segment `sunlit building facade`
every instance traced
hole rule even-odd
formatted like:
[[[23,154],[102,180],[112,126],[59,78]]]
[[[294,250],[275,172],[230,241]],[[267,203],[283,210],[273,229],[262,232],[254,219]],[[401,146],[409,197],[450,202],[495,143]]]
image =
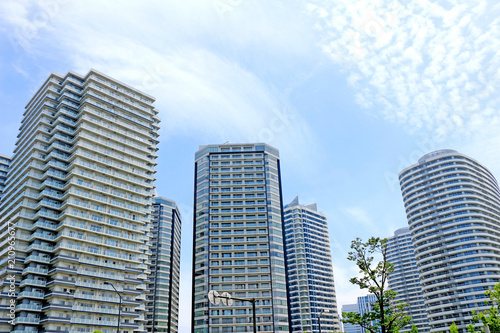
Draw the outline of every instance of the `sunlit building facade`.
[[[422,290],[415,257],[411,234],[408,227],[404,227],[395,231],[393,236],[387,238],[387,261],[394,265],[394,270],[389,276],[388,280],[390,289],[396,292],[395,304],[406,304],[405,312],[412,317],[410,324],[402,328],[400,332],[409,332],[414,324],[417,326],[419,332],[429,332],[429,328]]]
[[[176,203],[172,200],[160,197],[155,197],[153,203],[152,226],[151,249],[152,254],[150,268],[151,273],[148,282],[148,291],[146,309],[146,317],[147,321],[146,326],[148,332],[170,332],[174,333],[178,332],[179,320],[180,253],[181,241],[181,216]]]
[[[472,158],[452,150],[445,149],[433,152],[421,157],[417,163],[401,171],[399,178],[417,263],[428,320],[431,332],[448,332],[448,328],[453,322],[458,326],[460,332],[466,332],[466,325],[470,323],[472,310],[479,311],[487,309],[484,292],[494,286],[500,279],[500,251],[498,245],[500,241],[500,191],[496,179],[486,168]]]
[[[319,325],[318,321],[321,313],[326,310],[330,312],[321,314],[321,327],[323,332],[340,331],[340,326],[336,298],[328,229],[327,216],[317,211],[317,204],[301,205],[297,196],[293,201],[284,207],[285,239],[285,244],[287,260],[287,269],[289,281],[290,305],[293,332],[319,332]]]
[[[9,169],[10,161],[10,157],[0,154],[0,203],[3,191],[5,187],[5,183],[7,178],[7,174]]]
[[[237,301],[230,307],[210,304],[207,295],[210,290],[229,293],[234,297],[250,299],[255,297],[258,332],[290,332],[289,319],[283,233],[279,153],[277,149],[262,143],[248,144],[226,144],[201,146],[195,157],[195,188],[193,242],[193,276],[192,333],[253,332],[252,315],[252,307],[250,302]]]
[[[360,333],[363,331],[362,330],[361,326],[353,324],[345,323],[343,323],[343,328],[342,332],[349,333]],[[342,306],[342,313],[352,312],[357,313],[359,313],[359,308],[357,303],[353,304],[346,304]]]
[[[350,304],[342,306],[342,313],[351,312],[357,313],[363,315],[373,310],[373,306],[377,299],[374,294],[368,294],[368,295],[357,297],[357,304]],[[348,324],[344,323],[344,332],[349,333],[364,333],[368,332],[365,328],[358,325]],[[372,327],[376,322],[371,322]]]
[[[13,155],[0,209],[0,279],[5,282],[6,274],[13,274],[16,280],[15,319],[10,323],[0,322],[1,332],[89,333],[99,329],[105,333],[113,333],[117,331],[120,298],[113,286],[120,292],[122,303],[120,333],[146,332],[144,315],[148,274],[150,225],[159,123],[153,103],[154,98],[92,69],[85,77],[70,71],[67,75],[51,74],[27,105]],[[8,232],[13,225],[15,232],[15,265],[9,265]],[[14,298],[7,295],[8,287],[4,284],[0,301],[0,318],[7,318],[4,306]]]

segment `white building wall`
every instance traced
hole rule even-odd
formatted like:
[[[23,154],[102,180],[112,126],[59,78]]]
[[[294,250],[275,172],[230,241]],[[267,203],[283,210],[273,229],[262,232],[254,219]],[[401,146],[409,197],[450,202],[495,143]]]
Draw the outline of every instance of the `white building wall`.
[[[403,170],[399,176],[402,193],[413,243],[431,332],[447,332],[449,327],[453,322],[458,325],[460,331],[465,332],[466,325],[470,322],[472,310],[480,311],[488,308],[484,303],[484,292],[495,285],[500,280],[500,251],[498,247],[500,240],[500,191],[494,176],[483,166],[472,158],[452,150],[441,150],[424,155],[417,163]]]
[[[72,72],[65,75],[51,74],[27,105],[12,160],[0,209],[0,278],[4,282],[6,273],[16,276],[16,318],[13,326],[0,321],[0,332],[92,332],[99,329],[105,333],[117,332],[119,297],[109,282],[113,284],[122,296],[121,332],[144,332],[144,302],[148,267],[151,200],[153,194],[159,118],[153,106],[154,98],[92,69],[85,77]],[[8,246],[11,227],[15,234],[15,265],[7,265],[11,257]],[[4,285],[0,305],[0,311],[4,310],[10,299],[5,297],[8,287]]]

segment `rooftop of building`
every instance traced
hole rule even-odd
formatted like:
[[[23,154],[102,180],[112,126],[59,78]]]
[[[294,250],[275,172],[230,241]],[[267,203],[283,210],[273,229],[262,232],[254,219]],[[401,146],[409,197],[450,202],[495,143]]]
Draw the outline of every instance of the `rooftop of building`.
[[[454,154],[459,153],[455,150],[451,149],[440,149],[442,150],[437,150],[424,155],[418,161],[418,163],[425,163],[427,160],[432,159],[438,156],[443,155],[450,154]]]
[[[195,159],[199,158],[206,154],[222,152],[239,153],[252,152],[261,151],[269,153],[279,157],[279,150],[276,148],[268,144],[260,142],[261,143],[233,143],[225,142],[227,143],[217,144],[200,145],[198,150],[195,154]],[[229,151],[226,150],[229,149]]]

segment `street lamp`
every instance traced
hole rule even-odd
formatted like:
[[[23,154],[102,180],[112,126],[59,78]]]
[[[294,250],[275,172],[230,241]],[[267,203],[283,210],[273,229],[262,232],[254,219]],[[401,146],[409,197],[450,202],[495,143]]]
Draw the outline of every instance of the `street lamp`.
[[[318,319],[319,329],[319,333],[322,333],[321,328],[321,315],[324,313],[328,313],[331,311],[328,309],[327,309],[323,310],[323,311],[319,313]]]
[[[120,331],[120,323],[121,311],[122,299],[121,294],[120,294],[112,283],[106,281],[102,284],[107,285],[111,285],[117,294],[118,294],[119,298],[119,307],[118,320],[117,333]]]
[[[248,299],[238,298],[232,297],[229,293],[225,292],[220,295],[217,291],[213,290],[212,290],[208,293],[208,297],[211,304],[217,305],[221,302],[221,300],[224,305],[230,306],[233,304],[233,300],[244,301],[252,303],[253,319],[253,333],[257,333],[256,316],[256,299],[254,298]]]

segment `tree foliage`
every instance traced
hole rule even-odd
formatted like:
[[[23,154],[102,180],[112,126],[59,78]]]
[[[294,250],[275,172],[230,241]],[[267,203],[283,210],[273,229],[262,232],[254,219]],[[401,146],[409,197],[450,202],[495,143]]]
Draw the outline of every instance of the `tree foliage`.
[[[500,333],[500,316],[499,312],[500,308],[500,282],[494,286],[494,288],[486,291],[485,295],[489,297],[489,300],[485,301],[486,306],[487,305],[491,304],[490,309],[477,313],[473,311],[472,323],[467,326],[467,330],[472,333],[482,331],[476,331],[475,323],[481,322],[486,328],[486,325],[491,333]]]
[[[418,329],[416,325],[417,324],[413,324],[410,332],[413,333],[418,333]]]
[[[451,324],[449,328],[450,332],[451,333],[457,333],[459,332],[458,327],[453,321],[452,326]]]
[[[387,240],[373,237],[364,243],[360,238],[352,241],[351,246],[352,251],[349,254],[347,259],[356,263],[362,276],[349,279],[351,283],[359,286],[360,289],[366,289],[370,293],[375,295],[376,300],[372,306],[372,310],[361,315],[361,314],[350,312],[343,313],[342,322],[361,326],[371,333],[396,333],[410,322],[411,317],[405,314],[406,304],[395,304],[396,292],[392,291],[388,289],[388,275],[394,271],[394,266],[387,261],[386,253],[387,251]],[[382,256],[382,260],[374,264],[374,255],[377,253]]]

